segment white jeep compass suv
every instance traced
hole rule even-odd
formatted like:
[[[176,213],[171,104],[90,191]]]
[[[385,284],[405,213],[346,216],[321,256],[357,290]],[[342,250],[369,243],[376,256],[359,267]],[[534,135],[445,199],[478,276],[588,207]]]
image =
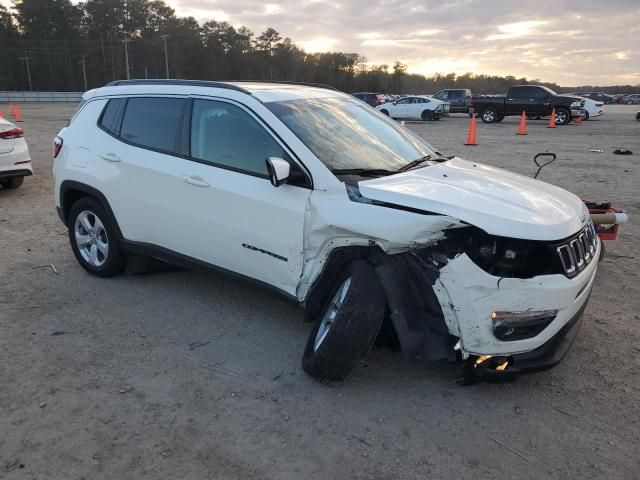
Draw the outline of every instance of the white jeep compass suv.
[[[575,336],[592,287],[601,247],[584,204],[578,197],[557,187],[496,168],[443,155],[415,134],[349,95],[326,87],[284,83],[132,80],[115,82],[86,93],[76,115],[54,140],[55,202],[61,219],[68,227],[71,246],[80,265],[90,273],[104,277],[122,272],[126,265],[154,258],[180,264],[221,269],[264,284],[305,306],[305,319],[315,322],[303,356],[303,369],[316,378],[343,379],[383,330],[395,336],[405,357],[427,359],[463,358],[468,371],[496,373],[538,370],[558,362]]]

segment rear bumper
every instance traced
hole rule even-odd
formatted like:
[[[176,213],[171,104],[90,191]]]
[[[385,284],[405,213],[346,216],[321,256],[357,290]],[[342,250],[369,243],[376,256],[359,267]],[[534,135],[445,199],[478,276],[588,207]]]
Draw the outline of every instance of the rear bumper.
[[[0,171],[0,178],[4,178],[19,177],[29,176],[33,174],[32,170],[29,168],[30,169],[23,168],[23,169]]]

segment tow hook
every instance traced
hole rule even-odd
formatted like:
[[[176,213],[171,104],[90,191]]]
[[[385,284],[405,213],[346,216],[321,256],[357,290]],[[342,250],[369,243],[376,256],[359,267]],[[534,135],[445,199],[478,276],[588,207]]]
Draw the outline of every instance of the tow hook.
[[[507,356],[473,355],[469,355],[464,362],[462,368],[462,375],[456,382],[462,385],[472,385],[480,381],[496,383],[504,383],[514,381],[520,370],[514,367],[512,358]]]

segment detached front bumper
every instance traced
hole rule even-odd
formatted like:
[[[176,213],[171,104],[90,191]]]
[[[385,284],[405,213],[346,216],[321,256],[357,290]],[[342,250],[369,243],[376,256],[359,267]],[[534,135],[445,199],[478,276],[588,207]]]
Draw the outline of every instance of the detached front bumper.
[[[463,351],[472,355],[513,356],[514,366],[522,370],[537,370],[552,366],[560,360],[571,344],[579,328],[581,318],[588,301],[596,273],[601,245],[598,241],[598,247],[593,260],[576,276],[570,279],[560,274],[540,276],[527,279],[500,278],[489,275],[464,254],[453,259],[440,270],[440,276],[434,284],[434,290],[442,309],[449,333],[460,338],[460,345]],[[528,338],[505,341],[497,338],[491,312],[527,312],[557,310],[552,321],[538,333]]]

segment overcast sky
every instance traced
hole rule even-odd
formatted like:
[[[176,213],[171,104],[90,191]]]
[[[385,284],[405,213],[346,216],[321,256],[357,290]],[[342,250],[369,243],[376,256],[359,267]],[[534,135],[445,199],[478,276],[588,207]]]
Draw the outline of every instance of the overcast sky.
[[[271,26],[309,51],[345,51],[361,53],[372,63],[391,63],[397,59],[409,65],[409,71],[429,75],[434,73],[467,72],[522,76],[555,82],[567,86],[587,84],[640,84],[640,0],[551,0],[529,1],[497,0],[394,0],[382,2],[363,0],[266,0],[165,0],[181,15],[191,15],[200,20],[224,20],[235,26],[246,25],[258,34]]]

